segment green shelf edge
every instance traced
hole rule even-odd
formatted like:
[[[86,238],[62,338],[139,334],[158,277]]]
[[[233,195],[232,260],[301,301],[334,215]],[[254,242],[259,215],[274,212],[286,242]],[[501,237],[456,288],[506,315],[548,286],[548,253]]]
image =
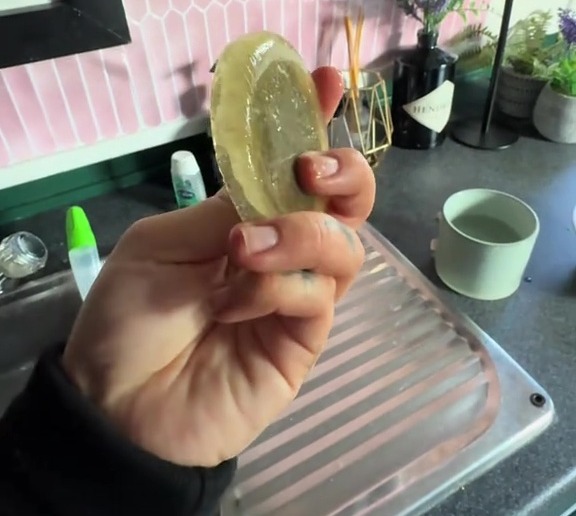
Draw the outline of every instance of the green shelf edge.
[[[169,161],[172,153],[183,148],[190,148],[192,138],[187,138],[102,162],[74,169],[51,176],[0,190],[0,224],[4,224],[69,204],[79,203],[83,200],[136,185],[151,179],[169,175]],[[1,173],[10,173],[8,169]]]

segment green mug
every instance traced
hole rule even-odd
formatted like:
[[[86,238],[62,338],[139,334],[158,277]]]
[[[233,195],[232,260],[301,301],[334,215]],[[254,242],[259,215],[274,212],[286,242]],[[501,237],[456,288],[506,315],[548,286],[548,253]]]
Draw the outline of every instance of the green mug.
[[[469,297],[482,300],[496,300],[505,298],[513,294],[520,286],[539,232],[539,220],[533,209],[516,197],[499,191],[484,189],[470,189],[455,193],[446,200],[439,218],[439,231],[438,238],[435,242],[435,264],[438,275],[445,284],[455,291]]]

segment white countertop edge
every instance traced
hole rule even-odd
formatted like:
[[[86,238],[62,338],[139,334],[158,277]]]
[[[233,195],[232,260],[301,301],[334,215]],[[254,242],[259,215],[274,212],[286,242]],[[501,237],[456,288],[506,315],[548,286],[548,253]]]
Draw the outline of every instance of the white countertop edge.
[[[78,168],[107,160],[202,133],[207,131],[209,124],[207,115],[203,114],[192,119],[180,119],[174,122],[167,123],[155,128],[143,130],[138,133],[79,147],[71,150],[25,161],[0,169],[0,189],[4,189]]]

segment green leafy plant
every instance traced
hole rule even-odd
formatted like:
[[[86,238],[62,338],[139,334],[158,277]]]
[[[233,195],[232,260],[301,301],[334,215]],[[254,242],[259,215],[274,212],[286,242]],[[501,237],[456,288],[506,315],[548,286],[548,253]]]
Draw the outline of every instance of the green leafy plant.
[[[406,15],[416,20],[422,24],[425,32],[438,32],[440,26],[448,14],[452,13],[456,13],[462,17],[465,22],[469,13],[477,15],[486,8],[486,0],[396,0],[396,4],[403,10]]]
[[[551,85],[554,90],[562,94],[576,97],[576,52],[572,52],[571,55],[563,59],[555,66],[551,70]]]
[[[550,67],[550,73],[551,85],[554,90],[562,94],[576,97],[576,12],[568,9],[560,9],[559,16],[560,44],[562,48],[562,52],[556,63]]]
[[[562,48],[557,35],[548,34],[547,29],[552,19],[551,11],[538,10],[533,12],[525,19],[519,21],[511,27],[507,41],[504,64],[518,74],[544,79],[548,79],[550,66],[559,59]],[[457,41],[460,37],[468,41],[468,46],[456,43],[456,48],[460,47],[460,51],[455,52],[459,55],[459,66],[469,70],[491,66],[495,55],[498,37],[480,26],[471,26],[455,37]]]
[[[538,10],[531,13],[529,17],[516,23],[510,30],[505,53],[505,62],[515,73],[540,78],[547,78],[550,65],[554,62],[559,50],[556,42],[550,43],[547,34],[547,30],[552,20],[552,13],[548,11]]]
[[[489,67],[492,63],[494,56],[494,46],[497,40],[497,36],[481,24],[474,24],[465,27],[459,32],[445,42],[444,47],[449,51],[458,56],[458,69],[463,70],[470,71]]]

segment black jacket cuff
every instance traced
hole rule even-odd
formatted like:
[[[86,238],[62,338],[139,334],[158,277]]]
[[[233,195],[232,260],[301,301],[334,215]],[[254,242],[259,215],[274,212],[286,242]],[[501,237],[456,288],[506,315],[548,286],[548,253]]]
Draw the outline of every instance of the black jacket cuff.
[[[0,422],[0,493],[20,504],[14,513],[23,516],[41,514],[45,516],[128,516],[137,515],[171,516],[214,515],[220,497],[232,479],[236,466],[235,460],[225,462],[215,468],[185,467],[172,464],[144,451],[123,437],[68,379],[61,366],[62,346],[47,352],[39,362],[24,392],[16,399]],[[6,507],[4,500],[0,500],[0,506]]]

